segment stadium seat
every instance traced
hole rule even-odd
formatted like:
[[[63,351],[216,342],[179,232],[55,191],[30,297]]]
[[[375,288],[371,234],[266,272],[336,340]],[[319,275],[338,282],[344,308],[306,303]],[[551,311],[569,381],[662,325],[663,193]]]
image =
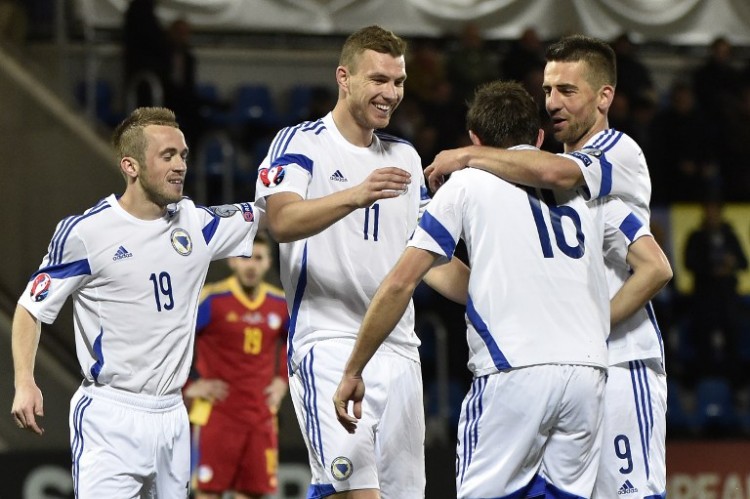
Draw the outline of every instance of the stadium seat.
[[[104,79],[97,79],[94,84],[94,113],[96,118],[103,123],[111,127],[116,126],[124,117],[121,113],[115,112],[114,91],[111,82]],[[76,101],[80,105],[82,109],[86,109],[88,102],[88,86],[86,80],[81,80],[75,86],[74,92]]]
[[[264,84],[243,84],[238,87],[230,117],[233,125],[246,126],[261,128],[274,128],[278,127],[280,122],[272,96],[269,87]]]
[[[667,384],[667,411],[666,415],[667,421],[667,431],[670,436],[682,436],[694,431],[695,425],[693,415],[687,410],[684,398],[683,389],[678,382],[668,377]]]
[[[696,388],[696,403],[695,420],[698,430],[703,434],[711,436],[728,436],[737,431],[739,422],[735,410],[732,389],[728,380],[722,377],[707,377],[698,381]]]

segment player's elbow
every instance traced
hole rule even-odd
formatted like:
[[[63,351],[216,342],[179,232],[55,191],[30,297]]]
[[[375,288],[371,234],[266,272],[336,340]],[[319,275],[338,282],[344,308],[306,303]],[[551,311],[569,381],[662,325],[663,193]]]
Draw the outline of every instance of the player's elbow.
[[[659,289],[663,288],[665,286],[670,282],[673,277],[673,271],[671,266],[668,261],[663,261],[654,269],[654,280],[660,284]]]

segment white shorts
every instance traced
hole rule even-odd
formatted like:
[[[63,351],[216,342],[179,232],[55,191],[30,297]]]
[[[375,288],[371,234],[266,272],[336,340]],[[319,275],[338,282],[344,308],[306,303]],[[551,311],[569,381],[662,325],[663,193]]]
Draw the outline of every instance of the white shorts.
[[[646,361],[635,361],[623,363],[610,367],[605,395],[603,432],[601,460],[593,497],[601,499],[620,497],[629,499],[664,498],[666,493],[666,471],[665,454],[667,382],[657,359]]]
[[[530,366],[475,378],[462,406],[458,432],[456,483],[459,498],[518,497],[590,497],[594,485],[599,459],[603,398],[605,387],[606,371],[596,367],[554,364]]]
[[[127,393],[105,387],[81,386],[72,397],[69,422],[70,426],[73,478],[76,497],[84,498],[105,497],[128,499],[133,498],[185,499],[189,492],[190,466],[190,434],[187,413],[181,395],[157,397]]]
[[[290,390],[297,417],[308,449],[312,478],[307,498],[318,499],[340,492],[357,489],[380,489],[382,499],[420,499],[424,497],[425,481],[424,446],[425,427],[421,370],[419,363],[394,353],[378,350],[362,373],[366,386],[362,417],[354,434],[349,434],[337,420],[332,399],[341,378],[344,366],[354,345],[354,340],[336,339],[318,342],[304,358],[290,380]]]

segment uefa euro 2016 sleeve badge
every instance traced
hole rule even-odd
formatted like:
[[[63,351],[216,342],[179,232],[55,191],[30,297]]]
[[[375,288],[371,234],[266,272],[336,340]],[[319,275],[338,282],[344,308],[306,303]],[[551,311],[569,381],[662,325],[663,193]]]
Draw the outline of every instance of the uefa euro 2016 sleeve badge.
[[[192,241],[188,233],[184,229],[178,228],[173,230],[170,237],[172,245],[176,252],[183,256],[188,256],[192,251]]]
[[[351,475],[353,471],[353,465],[350,459],[341,456],[334,459],[331,464],[331,473],[334,479],[338,481],[343,481],[348,479]]]
[[[263,184],[267,187],[274,187],[278,185],[283,181],[285,174],[285,170],[283,166],[279,165],[280,166],[274,166],[270,168],[264,168],[259,170],[259,176]]]

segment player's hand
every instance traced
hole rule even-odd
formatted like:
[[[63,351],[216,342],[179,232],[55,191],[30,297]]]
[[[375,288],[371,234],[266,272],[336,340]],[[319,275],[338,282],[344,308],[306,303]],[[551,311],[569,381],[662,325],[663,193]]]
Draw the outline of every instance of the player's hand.
[[[266,396],[266,402],[272,414],[276,414],[278,411],[282,401],[288,390],[288,385],[286,381],[279,376],[273,378],[272,382],[264,389],[264,393]]]
[[[362,416],[362,402],[365,392],[365,384],[361,377],[344,375],[333,397],[333,401],[336,412],[337,418],[342,426],[350,433],[354,433],[356,429],[358,421]],[[352,416],[348,413],[349,400],[353,402]]]
[[[396,197],[406,192],[411,181],[411,176],[409,172],[400,168],[394,167],[386,167],[373,171],[363,182],[352,189],[353,202],[357,207],[362,208],[367,207],[377,200]]]
[[[199,378],[190,384],[183,392],[184,397],[189,399],[200,398],[208,400],[211,402],[218,401],[223,401],[229,395],[229,384],[220,379],[211,379]]]
[[[44,434],[44,430],[36,421],[36,417],[43,417],[43,399],[41,391],[34,382],[17,386],[13,402],[11,413],[15,423],[19,428],[28,430],[40,435]]]
[[[445,181],[445,177],[451,173],[464,168],[467,166],[467,157],[465,148],[445,150],[441,152],[435,157],[433,161],[424,171],[427,181],[432,192],[436,192]]]

